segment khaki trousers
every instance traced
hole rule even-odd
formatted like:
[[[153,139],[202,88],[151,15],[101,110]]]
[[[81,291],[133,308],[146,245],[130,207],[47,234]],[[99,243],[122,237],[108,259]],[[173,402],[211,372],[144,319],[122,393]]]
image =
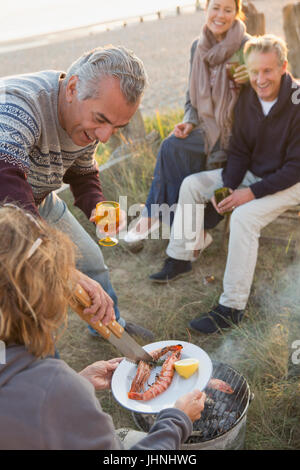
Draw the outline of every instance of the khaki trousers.
[[[257,258],[260,233],[262,229],[291,207],[300,203],[300,182],[290,188],[262,198],[253,200],[236,208],[232,213],[230,224],[230,232],[227,261],[223,281],[223,292],[219,300],[220,304],[229,307],[243,310],[247,303],[253,279]],[[215,190],[223,186],[222,169],[198,173],[185,178],[181,186],[177,208],[171,233],[170,241],[166,251],[168,256],[176,259],[191,260],[195,249],[201,249],[203,242],[204,205],[213,195]],[[246,187],[261,179],[248,171],[240,187]]]

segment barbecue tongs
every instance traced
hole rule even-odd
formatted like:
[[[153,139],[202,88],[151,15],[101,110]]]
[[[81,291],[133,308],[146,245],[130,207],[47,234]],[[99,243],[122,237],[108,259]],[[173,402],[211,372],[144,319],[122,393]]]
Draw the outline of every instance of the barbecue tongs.
[[[71,302],[70,304],[72,309],[86,322],[94,329],[105,339],[115,346],[123,355],[131,361],[136,362],[142,360],[146,362],[154,362],[152,356],[143,349],[124,329],[117,321],[112,321],[106,327],[101,321],[94,323],[90,322],[93,315],[84,315],[83,310],[91,305],[91,300],[87,292],[77,283],[75,290],[75,294],[76,302]]]

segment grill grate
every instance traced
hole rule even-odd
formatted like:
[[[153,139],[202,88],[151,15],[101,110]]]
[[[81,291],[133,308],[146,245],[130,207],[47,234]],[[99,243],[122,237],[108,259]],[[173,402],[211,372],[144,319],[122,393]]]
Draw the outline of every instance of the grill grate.
[[[195,442],[195,437],[197,442],[206,441],[220,436],[226,432],[234,426],[242,415],[247,405],[249,397],[249,389],[246,379],[235,370],[229,366],[225,364],[217,362],[213,362],[213,378],[222,380],[231,386],[234,392],[233,394],[227,394],[221,391],[209,388],[204,389],[208,399],[200,420],[194,421],[193,432],[187,443]]]
[[[246,409],[250,398],[250,392],[248,384],[245,378],[233,368],[223,363],[213,361],[213,370],[212,377],[223,381],[230,385],[235,393],[227,394],[221,391],[206,387],[205,392],[208,398],[200,420],[195,421],[193,425],[193,431],[186,444],[194,443],[205,442],[216,438],[227,432],[236,425]],[[156,415],[133,413],[135,421],[142,430],[148,432],[155,420]]]

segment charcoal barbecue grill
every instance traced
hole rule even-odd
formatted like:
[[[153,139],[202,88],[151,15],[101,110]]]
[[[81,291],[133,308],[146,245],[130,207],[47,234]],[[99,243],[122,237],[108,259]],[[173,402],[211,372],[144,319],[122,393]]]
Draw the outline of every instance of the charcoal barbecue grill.
[[[213,361],[213,372],[212,377],[227,382],[235,392],[230,394],[206,387],[205,391],[207,398],[206,404],[200,420],[195,421],[193,425],[193,432],[186,442],[181,447],[181,449],[191,450],[195,449],[212,450],[238,450],[243,449],[245,437],[247,413],[248,407],[253,398],[248,384],[246,380],[240,373],[230,366],[221,362]],[[144,432],[148,432],[155,420],[156,415],[144,414],[133,412],[133,418],[137,426]]]

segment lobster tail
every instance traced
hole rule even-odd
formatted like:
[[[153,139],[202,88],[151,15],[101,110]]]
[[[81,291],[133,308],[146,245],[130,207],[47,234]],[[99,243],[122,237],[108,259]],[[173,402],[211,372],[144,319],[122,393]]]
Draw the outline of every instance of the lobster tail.
[[[147,391],[144,391],[144,386],[150,375],[150,365],[142,361],[140,361],[136,375],[132,383],[131,389],[128,393],[128,398],[134,400],[141,400],[146,401],[154,398],[165,391],[170,385],[172,381],[174,373],[174,364],[181,356],[182,345],[178,344],[165,347],[151,352],[153,359],[156,360],[170,352],[171,353],[164,362],[159,375]]]
[[[143,393],[131,392],[128,393],[128,397],[129,399],[138,400],[143,400]]]

